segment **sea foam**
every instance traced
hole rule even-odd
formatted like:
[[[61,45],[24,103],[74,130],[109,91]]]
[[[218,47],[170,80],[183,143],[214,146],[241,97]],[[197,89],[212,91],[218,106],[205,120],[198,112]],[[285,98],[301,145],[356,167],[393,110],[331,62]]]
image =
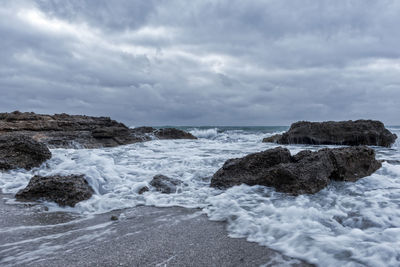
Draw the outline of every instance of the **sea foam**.
[[[52,211],[59,210],[76,212],[87,215],[140,205],[154,205],[160,207],[176,206],[201,208],[211,219],[227,221],[228,233],[233,237],[242,237],[280,251],[286,255],[296,257],[321,266],[400,266],[400,165],[384,162],[382,168],[372,175],[353,183],[335,182],[315,195],[304,195],[296,197],[276,192],[270,187],[240,185],[224,191],[208,187],[211,177],[223,164],[227,159],[241,157],[247,154],[276,147],[276,144],[261,143],[264,133],[235,130],[220,132],[213,128],[208,131],[198,130],[197,137],[204,136],[198,140],[156,140],[113,148],[95,149],[52,149],[53,158],[40,167],[30,171],[18,170],[0,173],[0,188],[6,193],[15,193],[26,186],[32,176],[36,174],[42,175],[83,173],[95,192],[91,199],[78,203],[75,208],[61,208],[53,203],[45,203]],[[168,195],[153,191],[138,195],[139,188],[148,185],[155,174],[162,174],[184,181],[178,193]],[[390,148],[376,148],[378,158],[395,162],[400,160],[400,152],[398,147]],[[288,147],[293,154],[304,149],[318,150],[320,146],[292,145]]]

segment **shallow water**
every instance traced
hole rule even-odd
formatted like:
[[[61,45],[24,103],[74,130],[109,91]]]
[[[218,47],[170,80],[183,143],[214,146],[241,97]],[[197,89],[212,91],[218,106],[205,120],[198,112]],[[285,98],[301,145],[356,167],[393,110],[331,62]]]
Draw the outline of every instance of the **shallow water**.
[[[391,160],[374,174],[355,183],[333,183],[323,190],[316,194],[295,197],[276,192],[272,189],[260,186],[236,186],[225,191],[209,188],[210,178],[223,164],[227,159],[276,147],[275,144],[261,143],[262,138],[286,130],[286,127],[182,127],[197,136],[199,140],[158,140],[113,148],[97,149],[52,149],[53,157],[42,167],[29,171],[18,170],[0,174],[0,188],[6,193],[15,193],[26,186],[33,174],[43,175],[84,173],[96,194],[90,199],[80,203],[74,208],[60,208],[52,203],[46,203],[51,211],[60,210],[76,212],[82,214],[104,213],[112,210],[142,205],[195,207],[202,208],[211,220],[224,220],[228,222],[228,231],[232,237],[242,237],[280,251],[289,256],[296,257],[321,266],[400,266],[400,149],[399,140],[391,149],[375,147],[378,159]],[[147,192],[142,195],[137,193],[140,188],[148,183],[155,174],[162,174],[185,181],[176,194],[166,195],[155,192]],[[321,146],[287,145],[292,154],[304,149],[318,150]],[[390,130],[400,136],[400,127],[391,127]]]

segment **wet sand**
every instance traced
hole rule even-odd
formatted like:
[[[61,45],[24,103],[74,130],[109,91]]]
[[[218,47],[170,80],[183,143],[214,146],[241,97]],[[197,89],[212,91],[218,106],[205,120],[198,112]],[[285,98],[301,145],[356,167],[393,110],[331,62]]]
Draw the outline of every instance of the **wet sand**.
[[[13,199],[12,195],[0,194],[0,241],[0,266],[7,266],[258,266],[266,264],[266,266],[308,266],[304,262],[284,256],[275,251],[238,238],[229,238],[225,228],[225,223],[210,221],[199,210],[176,207],[168,208],[160,208],[143,206],[90,216],[64,212],[48,212],[42,204],[6,204],[6,198]],[[110,220],[113,215],[119,217],[117,221]]]

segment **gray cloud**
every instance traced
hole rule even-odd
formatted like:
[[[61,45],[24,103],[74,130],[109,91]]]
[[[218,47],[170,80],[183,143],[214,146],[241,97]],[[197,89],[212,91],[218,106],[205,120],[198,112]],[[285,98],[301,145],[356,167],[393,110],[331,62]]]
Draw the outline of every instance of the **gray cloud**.
[[[22,110],[49,113],[64,112],[76,114],[106,115],[133,125],[198,125],[286,125],[298,120],[333,120],[367,118],[383,120],[386,124],[399,124],[400,104],[400,51],[397,47],[400,40],[398,33],[400,5],[397,1],[287,1],[283,0],[255,1],[126,1],[66,1],[48,0],[26,1],[9,1],[0,7],[0,32],[2,39],[0,43],[0,111]]]

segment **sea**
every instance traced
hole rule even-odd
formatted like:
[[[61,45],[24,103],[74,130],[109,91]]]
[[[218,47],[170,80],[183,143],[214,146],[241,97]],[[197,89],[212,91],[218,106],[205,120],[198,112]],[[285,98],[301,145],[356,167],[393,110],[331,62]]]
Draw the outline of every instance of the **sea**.
[[[50,211],[64,211],[90,215],[104,213],[114,210],[144,205],[160,207],[179,206],[189,208],[197,208],[208,216],[209,220],[225,221],[231,238],[243,238],[278,251],[285,255],[301,259],[319,266],[400,266],[400,143],[399,138],[391,148],[374,147],[378,159],[385,161],[380,169],[370,176],[361,179],[356,182],[332,182],[328,187],[313,195],[293,196],[277,192],[270,187],[241,185],[224,190],[209,188],[211,177],[224,163],[227,159],[242,157],[248,154],[273,148],[279,145],[271,143],[262,143],[262,138],[286,131],[289,127],[230,127],[208,126],[198,127],[188,126],[179,128],[189,132],[196,136],[198,140],[155,140],[112,148],[92,149],[51,149],[53,157],[40,167],[29,171],[23,170],[16,170],[0,173],[0,187],[3,193],[14,194],[26,186],[33,175],[76,174],[84,174],[95,192],[91,199],[79,203],[73,208],[61,208],[53,203],[44,203]],[[154,175],[161,174],[184,181],[175,194],[164,194],[154,191],[138,194],[139,190],[150,182]],[[322,148],[335,146],[285,145],[294,154],[305,149],[316,151]],[[400,127],[387,127],[390,131],[400,136]]]

